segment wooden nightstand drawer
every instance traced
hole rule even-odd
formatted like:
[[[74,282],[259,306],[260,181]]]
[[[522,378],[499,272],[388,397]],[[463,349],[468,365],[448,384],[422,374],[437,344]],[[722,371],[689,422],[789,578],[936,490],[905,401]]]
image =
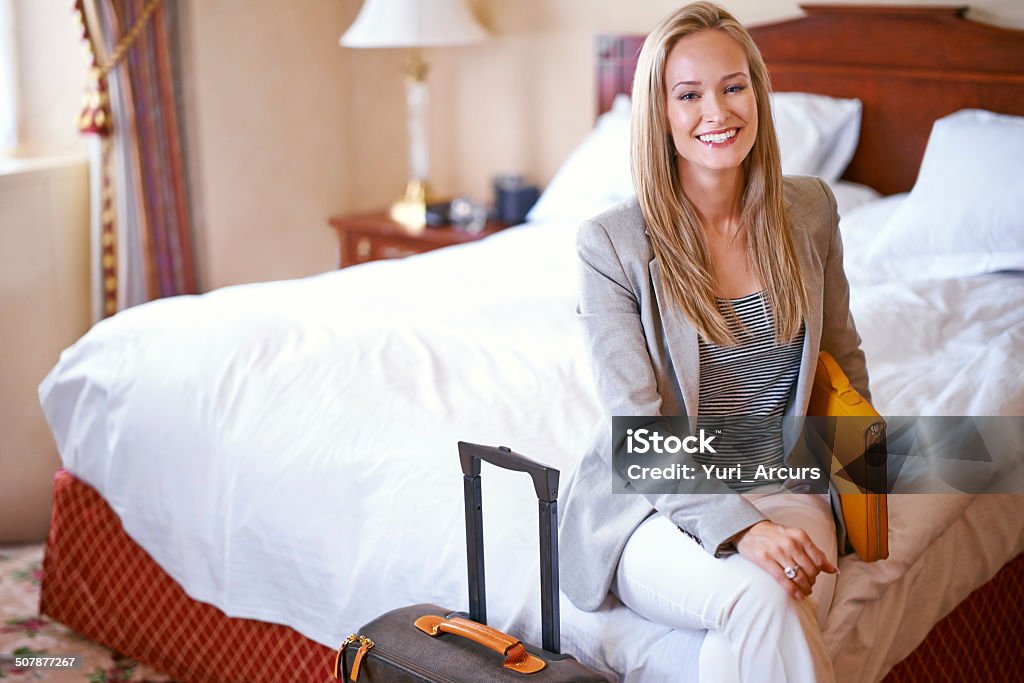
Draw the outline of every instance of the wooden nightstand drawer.
[[[360,232],[352,232],[347,235],[345,251],[348,258],[343,260],[355,263],[361,263],[377,260],[401,258],[426,251],[441,246],[418,243],[413,239],[394,236],[377,235]]]
[[[428,227],[415,234],[410,233],[407,229],[391,220],[387,213],[379,213],[348,216],[334,216],[328,221],[338,234],[340,251],[339,268],[376,260],[400,258],[456,244],[478,240],[509,226],[495,221],[489,222],[482,233],[471,234],[450,226]]]

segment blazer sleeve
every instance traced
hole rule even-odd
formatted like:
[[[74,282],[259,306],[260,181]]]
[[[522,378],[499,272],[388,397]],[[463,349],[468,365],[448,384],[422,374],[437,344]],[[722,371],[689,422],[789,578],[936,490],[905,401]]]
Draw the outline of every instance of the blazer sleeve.
[[[843,266],[843,249],[836,199],[826,182],[818,180],[830,206],[830,218],[829,243],[824,270],[823,317],[821,348],[833,355],[855,389],[870,402],[871,398],[865,356],[860,347],[862,341],[857,331],[854,319],[850,310],[850,288]]]
[[[669,423],[661,413],[662,404],[645,334],[641,320],[639,299],[631,286],[627,272],[604,226],[596,221],[588,221],[581,226],[577,239],[577,248],[580,260],[580,297],[576,313],[582,321],[600,401],[605,414],[616,416],[651,418],[633,426],[659,427],[664,433],[670,430]],[[720,495],[691,495],[675,493],[654,493],[638,488],[655,510],[669,517],[676,526],[695,537],[706,550],[718,557],[736,552],[729,541],[735,534],[767,518],[744,498],[719,485],[715,489]],[[611,444],[600,452],[614,461],[608,463],[608,472],[612,474],[617,446]],[[630,265],[647,269],[648,263]]]

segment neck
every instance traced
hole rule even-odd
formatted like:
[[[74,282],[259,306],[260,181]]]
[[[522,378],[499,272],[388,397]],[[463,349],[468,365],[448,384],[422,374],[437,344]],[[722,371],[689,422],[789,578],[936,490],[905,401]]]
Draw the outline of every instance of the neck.
[[[705,230],[713,231],[724,236],[734,235],[739,223],[742,195],[745,183],[742,168],[738,168],[704,173],[680,172],[679,176],[683,191],[698,215]]]

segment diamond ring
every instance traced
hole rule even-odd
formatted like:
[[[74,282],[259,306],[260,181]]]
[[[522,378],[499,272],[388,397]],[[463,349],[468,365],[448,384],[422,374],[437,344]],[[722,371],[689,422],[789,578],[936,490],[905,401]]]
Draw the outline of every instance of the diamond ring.
[[[784,567],[784,573],[787,578],[792,580],[795,579],[797,572],[795,568],[791,566]]]

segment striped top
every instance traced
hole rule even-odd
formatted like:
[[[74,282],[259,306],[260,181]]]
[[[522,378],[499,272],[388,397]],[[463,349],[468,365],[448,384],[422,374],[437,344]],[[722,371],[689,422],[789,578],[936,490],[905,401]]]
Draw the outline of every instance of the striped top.
[[[783,465],[781,419],[799,371],[805,334],[803,324],[794,342],[780,345],[775,342],[775,323],[770,304],[762,291],[741,298],[718,301],[718,306],[726,317],[730,329],[741,342],[734,346],[719,346],[699,337],[700,384],[699,389],[698,426],[710,430],[723,429],[723,436],[716,444],[717,455],[697,454],[694,459],[701,464],[713,464],[723,467],[742,465],[741,480],[729,479],[728,483],[737,491],[748,490],[770,482],[764,479],[754,480],[758,465],[774,467]],[[736,316],[729,315],[730,303]]]

